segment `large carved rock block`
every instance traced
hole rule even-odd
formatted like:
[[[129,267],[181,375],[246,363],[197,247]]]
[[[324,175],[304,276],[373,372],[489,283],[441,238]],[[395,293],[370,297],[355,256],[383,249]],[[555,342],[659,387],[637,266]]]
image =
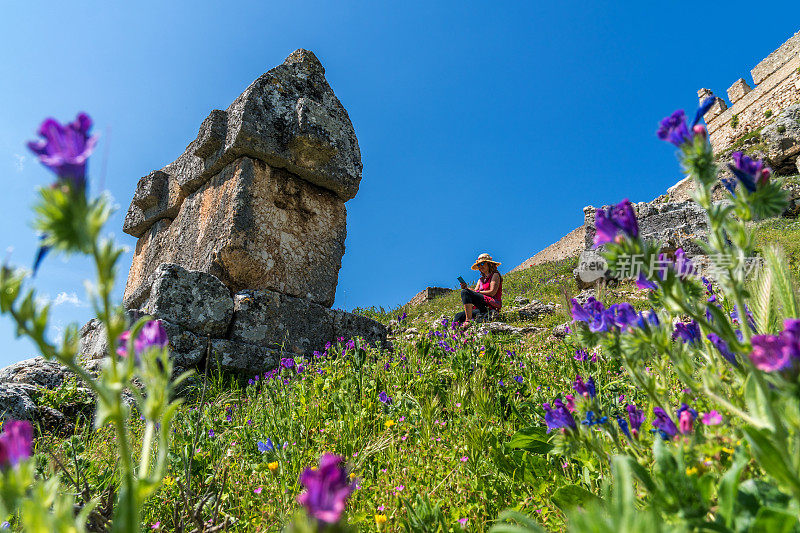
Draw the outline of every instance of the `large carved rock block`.
[[[245,291],[235,294],[234,301],[235,311],[230,333],[231,340],[282,350],[298,354],[310,354],[316,350],[321,351],[326,343],[334,339],[333,321],[330,316],[330,309],[306,300],[289,296],[272,291]]]
[[[334,299],[346,234],[346,209],[343,202],[333,193],[300,179],[286,171],[246,157],[235,160],[184,201],[174,220],[161,219],[138,240],[124,296],[124,303],[128,308],[140,306],[152,281],[151,276],[160,263],[175,263],[188,269],[212,273],[233,291],[248,289],[268,289],[330,306]]]
[[[122,229],[139,239],[124,298],[126,307],[134,307],[143,300],[142,289],[156,266],[168,262],[214,274],[234,292],[245,289],[269,289],[330,306],[333,301],[344,246],[346,210],[343,203],[356,195],[362,174],[361,153],[350,118],[325,79],[325,70],[313,53],[300,49],[291,54],[283,63],[258,78],[224,111],[214,109],[203,122],[196,138],[176,160],[140,179]]]

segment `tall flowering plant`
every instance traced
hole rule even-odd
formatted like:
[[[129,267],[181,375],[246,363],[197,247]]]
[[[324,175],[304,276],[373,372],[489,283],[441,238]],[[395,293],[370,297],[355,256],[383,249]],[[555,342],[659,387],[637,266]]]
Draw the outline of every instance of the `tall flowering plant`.
[[[39,130],[40,140],[28,144],[41,163],[55,174],[55,181],[48,187],[40,188],[34,224],[42,236],[33,270],[39,267],[48,250],[85,255],[92,259],[96,272],[96,282],[88,293],[95,312],[103,327],[111,350],[98,377],[91,376],[77,358],[79,335],[75,324],[67,328],[58,343],[51,342],[47,333],[49,305],[38,303],[34,289],[25,287],[31,276],[28,271],[3,264],[0,268],[0,312],[14,321],[18,334],[32,340],[46,359],[55,360],[69,368],[94,392],[97,402],[95,427],[110,424],[116,432],[120,478],[111,526],[112,531],[130,533],[140,531],[140,511],[142,502],[158,488],[166,468],[171,422],[179,403],[171,400],[175,387],[185,376],[173,381],[166,334],[161,324],[146,317],[128,327],[123,309],[112,301],[117,261],[124,250],[100,234],[112,212],[111,200],[106,194],[91,198],[87,193],[87,163],[98,138],[89,134],[93,123],[88,115],[80,113],[74,122],[64,125],[53,119],[44,120]],[[75,518],[73,511],[73,498],[59,489],[58,479],[34,481],[32,464],[15,453],[10,455],[18,464],[0,477],[0,512],[14,516],[25,531],[83,531],[92,502],[85,502],[82,512]],[[132,392],[136,408],[146,421],[141,449],[135,451],[128,424],[132,406],[122,398],[125,390]],[[4,448],[0,445],[0,463]]]
[[[735,152],[729,168],[734,177],[723,181],[728,196],[721,202],[712,202],[712,189],[718,181],[718,169],[705,127],[698,123],[713,102],[711,98],[702,103],[691,126],[681,110],[662,120],[656,136],[676,146],[681,166],[694,183],[693,199],[706,213],[709,225],[708,241],[698,241],[713,279],[699,277],[698,268],[683,250],[663,251],[661,243],[642,240],[633,207],[627,200],[596,214],[595,246],[600,246],[612,272],[629,272],[632,262],[641,268],[635,283],[648,294],[645,309],[637,312],[628,302],[607,306],[595,299],[572,301],[573,335],[585,348],[601,347],[605,357],[617,360],[650,407],[608,394],[611,384],[576,376],[571,393],[542,406],[552,449],[575,460],[586,449],[612,467],[613,477],[602,470],[603,500],[577,486],[570,488],[573,504],[571,531],[638,531],[668,529],[712,529],[718,531],[791,531],[800,528],[800,302],[781,251],[770,247],[757,254],[747,223],[780,214],[786,205],[786,194],[763,162]],[[717,467],[705,453],[713,441],[732,443]],[[758,268],[756,275],[748,278],[746,265],[756,257]],[[634,479],[648,496],[639,501],[633,486]],[[748,470],[751,477],[766,474],[758,483],[741,480]]]

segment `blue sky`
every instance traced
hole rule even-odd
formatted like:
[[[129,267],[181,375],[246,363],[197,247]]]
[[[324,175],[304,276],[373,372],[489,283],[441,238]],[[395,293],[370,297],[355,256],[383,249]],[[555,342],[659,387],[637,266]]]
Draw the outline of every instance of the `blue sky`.
[[[458,274],[471,279],[469,268],[476,255],[487,250],[509,270],[581,223],[583,206],[616,202],[625,197],[641,202],[659,195],[680,178],[673,150],[654,139],[657,121],[676,108],[695,109],[697,88],[708,87],[721,96],[739,76],[751,82],[748,70],[800,28],[800,4],[776,1],[757,9],[752,2],[703,3],[691,2],[237,2],[7,2],[1,19],[0,164],[5,182],[0,199],[0,253],[9,246],[12,263],[29,266],[37,247],[31,225],[35,188],[52,180],[23,147],[46,115],[69,121],[81,110],[91,114],[101,141],[89,167],[94,192],[107,188],[120,206],[108,229],[130,249],[136,241],[121,232],[122,219],[139,178],[179,156],[211,108],[225,108],[253,80],[300,47],[314,51],[326,67],[328,81],[350,114],[362,149],[364,172],[359,195],[348,203],[348,234],[335,307],[397,306],[428,285],[454,286]],[[92,273],[86,261],[49,256],[36,282],[42,294],[54,301],[52,332],[71,322],[84,323],[93,313],[86,303],[83,283]],[[15,340],[8,320],[0,320],[0,367],[35,354],[30,343]],[[132,258],[128,253],[120,263],[119,296]]]

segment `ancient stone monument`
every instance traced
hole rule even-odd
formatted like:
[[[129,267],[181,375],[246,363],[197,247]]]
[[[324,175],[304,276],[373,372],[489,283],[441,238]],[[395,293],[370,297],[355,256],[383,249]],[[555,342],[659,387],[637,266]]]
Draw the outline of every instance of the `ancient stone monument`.
[[[385,343],[386,329],[375,321],[332,309],[346,234],[346,201],[356,196],[363,172],[360,151],[350,118],[326,81],[324,68],[312,52],[300,49],[292,53],[284,62],[256,79],[225,111],[213,110],[201,125],[197,136],[176,160],[140,179],[126,216],[123,230],[138,239],[123,298],[126,309],[143,311],[166,321],[177,360],[187,367],[199,361],[208,337],[226,369],[246,371],[273,367],[281,353],[309,354],[339,337],[361,336],[374,343]],[[88,341],[82,346],[86,352],[101,352]]]

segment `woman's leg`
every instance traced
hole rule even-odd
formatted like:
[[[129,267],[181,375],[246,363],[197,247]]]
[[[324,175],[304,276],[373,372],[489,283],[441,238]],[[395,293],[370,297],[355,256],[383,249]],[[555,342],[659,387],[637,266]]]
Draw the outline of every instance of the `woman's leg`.
[[[477,308],[479,312],[484,313],[486,312],[486,304],[483,298],[483,296],[469,289],[463,289],[461,293],[462,304],[464,305],[464,311],[465,317],[464,324],[468,324],[473,316],[473,309]]]

